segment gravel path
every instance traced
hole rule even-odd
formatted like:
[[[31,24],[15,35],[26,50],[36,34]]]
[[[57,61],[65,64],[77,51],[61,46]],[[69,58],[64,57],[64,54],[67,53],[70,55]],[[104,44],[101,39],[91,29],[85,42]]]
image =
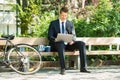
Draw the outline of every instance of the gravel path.
[[[78,71],[80,70],[66,70],[66,75],[60,75],[59,73],[59,69],[43,69],[36,73],[37,74],[27,75],[22,75],[12,71],[8,72],[10,71],[3,71],[5,72],[1,71],[0,74],[0,80],[120,80],[120,66],[110,66],[106,67],[88,67],[88,70],[92,72],[90,73],[82,73]]]

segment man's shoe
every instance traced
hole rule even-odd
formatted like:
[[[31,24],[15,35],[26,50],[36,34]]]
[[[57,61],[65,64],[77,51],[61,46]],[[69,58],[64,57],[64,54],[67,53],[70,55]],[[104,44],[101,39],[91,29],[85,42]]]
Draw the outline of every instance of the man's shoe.
[[[60,74],[63,75],[65,75],[65,69],[61,69],[61,70]]]
[[[79,70],[81,71],[79,72],[90,73],[90,71],[88,71],[84,68]]]

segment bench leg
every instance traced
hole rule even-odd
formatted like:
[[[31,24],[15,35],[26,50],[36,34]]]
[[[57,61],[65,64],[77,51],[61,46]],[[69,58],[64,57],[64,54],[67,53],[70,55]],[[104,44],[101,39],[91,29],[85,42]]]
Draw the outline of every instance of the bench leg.
[[[69,61],[70,61],[69,66],[70,68],[79,69],[80,69],[80,57],[78,56],[70,56]]]
[[[76,56],[76,65],[77,67],[76,68],[80,70],[80,57],[78,56]]]

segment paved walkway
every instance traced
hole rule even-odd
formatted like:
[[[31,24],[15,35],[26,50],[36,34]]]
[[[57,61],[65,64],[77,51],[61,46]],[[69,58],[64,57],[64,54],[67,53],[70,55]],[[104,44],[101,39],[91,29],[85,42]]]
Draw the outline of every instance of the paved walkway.
[[[36,73],[37,74],[27,75],[22,75],[12,71],[13,72],[9,71],[11,72],[5,71],[3,72],[2,70],[0,73],[0,80],[120,80],[120,66],[111,66],[107,67],[88,67],[88,69],[92,72],[90,73],[82,73],[78,71],[80,70],[68,70],[66,71],[66,75],[60,75],[59,73],[59,69],[43,69]]]

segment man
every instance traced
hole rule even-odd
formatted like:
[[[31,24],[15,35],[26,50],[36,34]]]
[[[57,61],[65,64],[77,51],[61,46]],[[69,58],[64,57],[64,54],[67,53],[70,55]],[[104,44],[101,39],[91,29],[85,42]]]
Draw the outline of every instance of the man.
[[[85,43],[81,41],[75,41],[76,36],[74,26],[72,22],[68,20],[67,21],[68,9],[66,7],[62,7],[60,11],[60,15],[59,19],[55,20],[50,23],[48,33],[49,45],[51,46],[51,50],[53,51],[57,51],[58,53],[59,58],[60,62],[61,70],[60,74],[64,75],[65,73],[65,64],[64,51],[66,50],[70,50],[72,51],[77,49],[78,51],[79,49],[80,55],[79,53],[80,57],[80,64],[81,62],[80,68],[80,72],[83,72],[90,73],[90,72],[86,70],[86,52]],[[74,36],[73,41],[68,43],[61,41],[56,42],[55,40],[57,36],[58,33],[68,34],[72,34]]]

